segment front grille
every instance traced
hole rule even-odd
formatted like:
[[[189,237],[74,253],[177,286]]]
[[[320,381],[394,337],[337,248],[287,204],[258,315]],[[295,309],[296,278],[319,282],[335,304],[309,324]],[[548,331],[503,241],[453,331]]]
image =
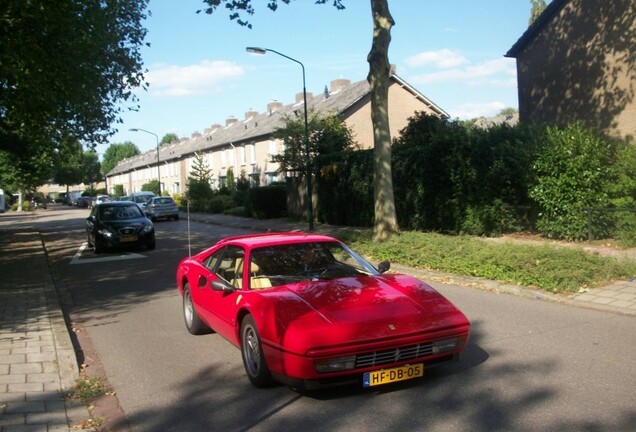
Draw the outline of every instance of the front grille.
[[[122,235],[128,235],[135,234],[137,231],[136,227],[124,227],[122,228],[121,228],[117,231]]]
[[[397,348],[388,350],[378,351],[367,353],[356,355],[356,368],[362,368],[399,362],[402,361],[418,359],[433,354],[432,342]]]

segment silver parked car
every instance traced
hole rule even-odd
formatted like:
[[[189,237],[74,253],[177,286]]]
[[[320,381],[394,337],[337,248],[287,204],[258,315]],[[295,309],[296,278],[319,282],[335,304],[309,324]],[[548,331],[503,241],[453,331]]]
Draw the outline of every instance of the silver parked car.
[[[147,201],[144,210],[148,218],[154,221],[159,218],[162,218],[178,220],[179,218],[178,208],[173,198],[168,196],[156,196]]]

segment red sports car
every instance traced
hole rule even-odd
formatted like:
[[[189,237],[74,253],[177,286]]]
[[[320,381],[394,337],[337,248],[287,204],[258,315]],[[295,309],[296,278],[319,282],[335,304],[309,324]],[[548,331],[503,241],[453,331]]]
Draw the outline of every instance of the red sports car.
[[[194,335],[215,331],[241,349],[245,371],[253,386],[266,387],[276,381],[304,389],[356,381],[367,387],[421,377],[425,368],[455,360],[469,338],[469,320],[450,301],[424,282],[406,275],[386,273],[390,263],[382,262],[376,268],[340,241],[327,236],[301,233],[268,233],[226,238],[210,248],[179,262],[176,278],[178,288],[183,297],[183,311],[187,330]]]

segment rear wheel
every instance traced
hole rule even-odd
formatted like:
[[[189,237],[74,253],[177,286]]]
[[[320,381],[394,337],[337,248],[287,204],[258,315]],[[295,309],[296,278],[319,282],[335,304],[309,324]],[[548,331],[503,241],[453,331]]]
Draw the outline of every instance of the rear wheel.
[[[266,362],[263,351],[259,334],[252,315],[246,315],[241,324],[241,349],[243,362],[245,370],[250,381],[254,386],[260,388],[273,386],[274,382]]]
[[[179,220],[179,215],[178,214],[174,216],[174,220],[177,221]]]
[[[183,300],[183,311],[185,324],[188,332],[194,335],[198,335],[210,333],[211,329],[200,319],[194,307],[193,301],[191,296],[189,284],[186,283],[184,287]]]

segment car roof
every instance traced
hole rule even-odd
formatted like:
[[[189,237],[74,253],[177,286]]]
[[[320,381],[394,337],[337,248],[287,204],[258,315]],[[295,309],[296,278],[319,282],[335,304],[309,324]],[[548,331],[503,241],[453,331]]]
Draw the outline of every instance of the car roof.
[[[269,233],[243,235],[224,238],[217,243],[218,245],[229,244],[235,244],[250,248],[286,244],[293,244],[314,242],[337,241],[337,239],[324,235],[299,232],[267,232]]]
[[[130,201],[107,201],[109,202],[104,202],[97,204],[97,206],[102,207],[112,207],[125,206],[136,205],[134,202]]]

